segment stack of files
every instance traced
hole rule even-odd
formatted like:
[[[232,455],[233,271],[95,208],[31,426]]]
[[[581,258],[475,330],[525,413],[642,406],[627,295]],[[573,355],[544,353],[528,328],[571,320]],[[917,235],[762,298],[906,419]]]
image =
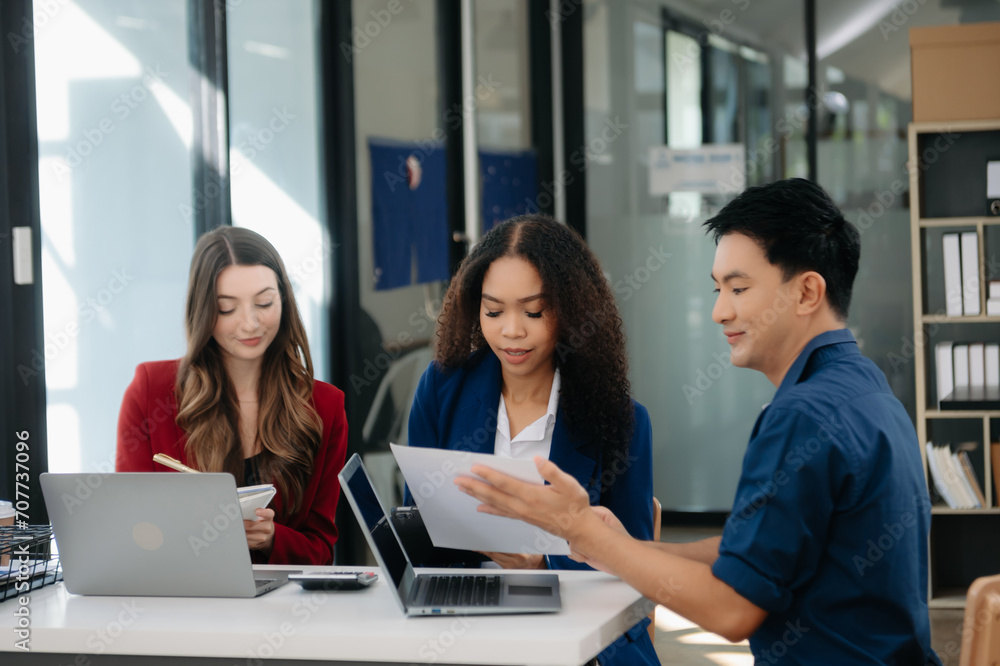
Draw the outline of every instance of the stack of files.
[[[992,280],[988,283],[987,315],[994,316],[1000,315],[1000,281],[996,280]]]
[[[950,509],[976,509],[985,507],[985,499],[966,451],[953,452],[948,444],[936,446],[927,441],[926,446],[928,462],[932,479],[939,495],[944,499]]]
[[[1000,343],[957,343],[950,341],[943,341],[935,345],[935,364],[937,381],[936,392],[939,409],[1000,409]]]
[[[946,312],[947,316],[971,316],[980,314],[978,234],[973,231],[969,232],[943,234],[942,239],[944,266]]]

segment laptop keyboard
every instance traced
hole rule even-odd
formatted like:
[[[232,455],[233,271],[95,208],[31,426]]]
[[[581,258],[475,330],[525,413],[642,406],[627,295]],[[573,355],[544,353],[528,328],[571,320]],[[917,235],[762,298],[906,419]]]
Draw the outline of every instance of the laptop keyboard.
[[[259,590],[275,582],[276,579],[262,579],[256,578],[255,583],[256,589]]]
[[[500,601],[501,581],[499,575],[460,575],[429,575],[421,577],[426,579],[421,604],[428,606],[485,607],[498,606]]]

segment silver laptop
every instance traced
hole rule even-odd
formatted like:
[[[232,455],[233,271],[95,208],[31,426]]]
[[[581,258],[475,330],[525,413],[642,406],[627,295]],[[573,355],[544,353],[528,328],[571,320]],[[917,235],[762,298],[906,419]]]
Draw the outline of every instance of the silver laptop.
[[[558,575],[541,573],[501,573],[495,569],[474,569],[459,573],[437,574],[415,572],[383,505],[358,454],[354,454],[339,474],[342,488],[382,570],[388,577],[387,582],[404,613],[409,616],[527,613],[555,612],[561,609]]]
[[[45,502],[53,528],[67,590],[73,594],[190,597],[253,597],[281,586],[292,571],[253,571],[233,475],[206,473],[197,474],[169,473],[62,474],[46,473],[39,475]]]

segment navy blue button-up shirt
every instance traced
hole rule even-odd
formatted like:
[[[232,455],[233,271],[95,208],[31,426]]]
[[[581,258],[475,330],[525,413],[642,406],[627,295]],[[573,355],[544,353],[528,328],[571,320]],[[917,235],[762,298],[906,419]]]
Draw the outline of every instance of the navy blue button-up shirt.
[[[727,521],[713,573],[767,613],[768,617],[749,640],[757,664],[938,664],[931,650],[927,598],[927,567],[930,506],[915,429],[902,405],[893,395],[881,370],[861,354],[849,329],[824,332],[809,343],[789,369],[773,399],[757,419],[745,455],[732,515]]]

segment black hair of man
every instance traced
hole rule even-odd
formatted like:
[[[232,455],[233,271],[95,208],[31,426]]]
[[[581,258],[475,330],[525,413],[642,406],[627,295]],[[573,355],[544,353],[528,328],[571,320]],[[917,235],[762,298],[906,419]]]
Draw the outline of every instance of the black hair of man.
[[[713,235],[716,245],[723,236],[734,233],[742,234],[757,242],[764,252],[768,262],[781,269],[785,282],[804,271],[816,271],[826,282],[827,297],[833,311],[840,320],[846,321],[860,256],[860,234],[854,225],[847,221],[827,193],[818,185],[806,179],[794,178],[748,188],[704,224]]]

